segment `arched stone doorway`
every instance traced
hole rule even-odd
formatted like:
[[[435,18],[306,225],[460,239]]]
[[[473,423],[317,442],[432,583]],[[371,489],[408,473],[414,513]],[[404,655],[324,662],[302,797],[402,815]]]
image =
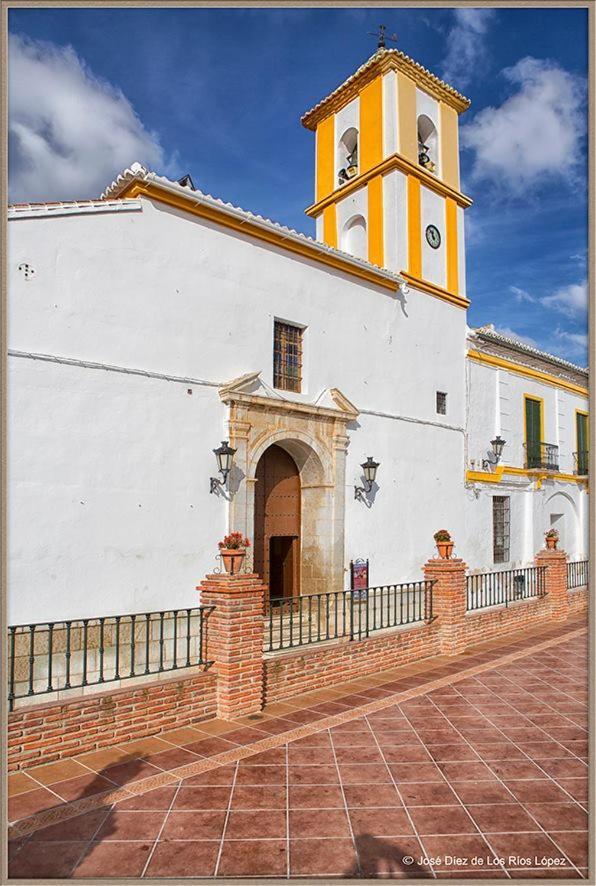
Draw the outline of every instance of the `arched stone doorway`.
[[[255,511],[254,524],[254,569],[268,585],[271,598],[290,597],[300,594],[301,524],[301,485],[299,469],[291,455],[280,446],[273,443],[262,455],[257,463],[254,502]]]

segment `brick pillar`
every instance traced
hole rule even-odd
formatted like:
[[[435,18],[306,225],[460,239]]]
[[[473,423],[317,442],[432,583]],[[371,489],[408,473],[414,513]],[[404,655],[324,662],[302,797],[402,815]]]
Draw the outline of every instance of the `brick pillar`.
[[[217,716],[226,719],[238,718],[260,711],[263,705],[264,668],[263,664],[264,594],[266,586],[256,574],[232,574],[209,574],[198,587],[201,604],[216,606],[207,619],[206,636],[206,651],[208,659],[213,661],[217,676]]]
[[[429,560],[423,567],[425,580],[432,580],[436,582],[433,588],[433,614],[438,620],[441,653],[448,655],[456,655],[462,652],[466,647],[465,631],[466,603],[466,580],[467,564],[460,558],[448,559],[434,558]]]
[[[569,606],[567,588],[567,555],[565,551],[559,550],[544,550],[538,552],[535,557],[536,566],[546,566],[545,579],[546,602],[551,619],[555,621],[565,621],[569,613]]]

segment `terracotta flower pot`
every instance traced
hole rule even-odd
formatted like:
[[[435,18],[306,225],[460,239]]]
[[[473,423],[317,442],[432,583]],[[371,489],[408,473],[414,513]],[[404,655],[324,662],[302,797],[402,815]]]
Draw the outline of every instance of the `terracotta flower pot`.
[[[451,555],[454,545],[454,541],[437,541],[436,546],[440,557],[444,559],[450,559]]]
[[[237,574],[241,568],[246,554],[246,550],[242,548],[233,549],[221,548],[220,552],[226,572],[230,574]]]
[[[557,546],[558,539],[553,537],[546,537],[546,543],[547,549],[552,550],[556,550]]]

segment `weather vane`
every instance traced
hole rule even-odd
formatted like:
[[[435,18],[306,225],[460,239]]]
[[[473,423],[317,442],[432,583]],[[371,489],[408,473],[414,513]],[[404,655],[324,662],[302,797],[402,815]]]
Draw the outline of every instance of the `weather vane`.
[[[386,47],[386,40],[393,42],[397,42],[397,36],[394,32],[391,36],[386,34],[386,27],[383,23],[379,27],[378,32],[369,32],[369,35],[377,37],[378,41],[377,47],[378,49]]]

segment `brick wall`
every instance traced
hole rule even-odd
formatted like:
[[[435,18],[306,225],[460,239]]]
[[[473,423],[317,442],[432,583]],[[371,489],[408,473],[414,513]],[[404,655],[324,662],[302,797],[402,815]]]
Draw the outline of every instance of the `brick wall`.
[[[510,604],[509,606],[472,611],[466,614],[463,627],[466,645],[488,641],[507,633],[543,625],[549,620],[549,610],[546,598],[531,598],[519,602]]]
[[[285,653],[267,654],[265,661],[265,702],[269,703],[304,692],[340,683],[354,678],[416,661],[437,654],[438,640],[438,622],[430,624],[384,632],[359,641],[338,640],[321,647],[305,647]]]
[[[580,586],[580,587],[572,589],[567,592],[569,609],[570,613],[575,613],[587,610],[588,606],[588,597],[589,591],[588,586]]]
[[[9,770],[14,770],[69,757],[100,748],[147,736],[214,717],[216,712],[216,676],[210,673],[201,673],[181,678],[163,680],[82,697],[70,701],[52,702],[18,709],[8,714],[8,758]]]

